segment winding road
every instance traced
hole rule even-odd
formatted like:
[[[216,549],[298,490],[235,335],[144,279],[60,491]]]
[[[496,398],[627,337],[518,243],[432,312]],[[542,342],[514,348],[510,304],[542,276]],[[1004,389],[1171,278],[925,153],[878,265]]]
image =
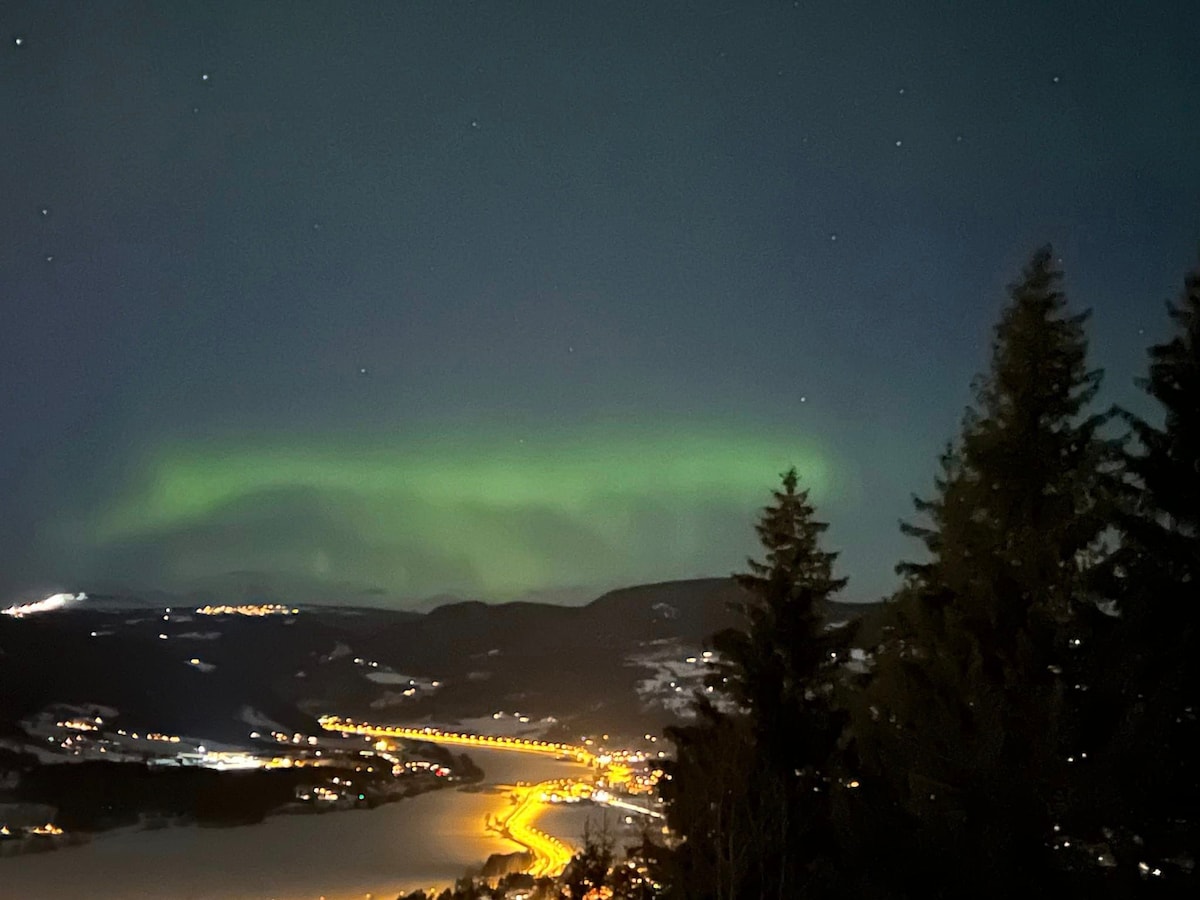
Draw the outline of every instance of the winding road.
[[[559,875],[576,851],[563,841],[535,827],[534,822],[552,797],[592,798],[652,817],[660,817],[658,813],[614,798],[606,792],[597,791],[593,780],[575,779],[558,779],[530,786],[520,785],[513,789],[514,807],[493,826],[502,834],[527,849],[534,860],[527,872],[537,877]],[[437,728],[374,724],[326,715],[319,720],[323,729],[345,735],[353,734],[382,739],[416,740],[459,746],[544,755],[579,763],[598,769],[600,777],[619,774],[628,777],[628,767],[613,764],[584,747],[532,739],[445,731]]]

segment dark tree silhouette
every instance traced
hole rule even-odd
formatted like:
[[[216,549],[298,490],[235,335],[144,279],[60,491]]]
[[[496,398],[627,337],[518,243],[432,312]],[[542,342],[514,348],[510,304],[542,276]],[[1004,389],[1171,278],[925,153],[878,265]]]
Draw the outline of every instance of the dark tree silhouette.
[[[786,473],[772,505],[763,510],[757,529],[764,552],[762,561],[749,560],[749,572],[736,577],[746,594],[739,608],[743,625],[714,636],[719,662],[709,684],[725,702],[725,711],[701,697],[695,723],[668,731],[677,751],[661,788],[673,832],[684,840],[675,853],[674,893],[695,898],[790,897],[827,890],[837,877],[830,824],[830,794],[844,789],[832,764],[844,721],[834,696],[849,631],[827,632],[824,627],[824,606],[846,583],[831,574],[836,554],[821,550],[820,539],[827,526],[818,521],[794,469]]]
[[[1062,868],[1056,847],[1066,843],[1086,747],[1081,746],[1081,702],[1091,673],[1092,632],[1105,626],[1085,587],[1112,515],[1105,484],[1117,447],[1098,433],[1107,417],[1090,411],[1102,375],[1087,367],[1086,314],[1069,313],[1049,247],[1034,255],[996,327],[990,368],[975,384],[975,404],[965,413],[961,435],[943,454],[934,498],[915,502],[929,524],[902,528],[925,543],[927,560],[897,567],[909,579],[896,606],[891,637],[879,653],[874,678],[854,718],[869,817],[856,832],[877,837],[871,849],[902,895],[969,892],[1009,896],[1020,889],[1048,892]]]
[[[1122,416],[1132,427],[1136,445],[1126,456],[1120,522],[1121,542],[1104,571],[1103,587],[1116,602],[1120,617],[1119,640],[1113,642],[1106,697],[1119,712],[1102,761],[1104,778],[1113,787],[1110,807],[1103,810],[1120,848],[1119,861],[1131,878],[1149,880],[1162,890],[1189,896],[1196,891],[1195,859],[1200,843],[1200,686],[1200,340],[1200,270],[1188,276],[1180,303],[1167,306],[1175,332],[1166,342],[1150,347],[1149,375],[1140,384],[1163,411],[1161,427],[1125,411]]]
[[[580,852],[574,855],[559,878],[562,897],[581,900],[591,892],[607,885],[610,871],[614,860],[614,842],[605,819],[599,830],[593,829],[590,819],[584,824],[583,847]]]

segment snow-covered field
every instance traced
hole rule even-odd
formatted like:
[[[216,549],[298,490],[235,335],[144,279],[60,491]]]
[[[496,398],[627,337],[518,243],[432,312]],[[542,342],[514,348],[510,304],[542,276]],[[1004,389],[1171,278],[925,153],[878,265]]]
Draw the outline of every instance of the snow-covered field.
[[[636,688],[639,699],[645,708],[662,708],[681,718],[692,717],[691,700],[696,691],[705,692],[704,678],[710,673],[714,658],[712,653],[676,640],[666,640],[644,645],[639,652],[626,658],[626,664],[648,670],[651,674],[637,683]]]

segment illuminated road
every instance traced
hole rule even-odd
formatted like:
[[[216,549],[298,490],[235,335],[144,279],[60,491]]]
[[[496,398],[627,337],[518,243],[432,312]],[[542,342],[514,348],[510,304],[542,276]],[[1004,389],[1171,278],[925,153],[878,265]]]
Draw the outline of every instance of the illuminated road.
[[[500,831],[512,840],[526,847],[533,856],[534,860],[528,871],[535,877],[554,876],[562,871],[573,856],[574,850],[562,841],[533,826],[533,822],[541,812],[543,799],[547,791],[567,782],[544,782],[536,786],[519,788],[515,796],[517,805],[500,823]]]
[[[561,840],[535,827],[533,823],[548,802],[555,798],[590,799],[661,819],[661,814],[618,799],[585,780],[561,779],[530,786],[518,786],[513,793],[514,807],[493,826],[505,836],[526,848],[534,860],[528,871],[536,877],[557,875],[562,872],[574,853],[574,849]],[[569,760],[601,769],[610,784],[629,779],[629,766],[613,762],[609,756],[598,756],[584,747],[532,739],[451,732],[429,727],[418,728],[378,725],[326,715],[319,720],[323,729],[343,734],[353,734],[382,739],[406,739],[485,749],[534,754]]]
[[[340,733],[350,733],[373,737],[418,740],[462,746],[541,754],[561,758],[567,758],[586,765],[594,765],[598,758],[586,748],[561,743],[502,736],[481,735],[446,731],[429,727],[415,728],[400,726],[386,726],[358,722],[333,716],[324,716],[319,720],[323,729]]]

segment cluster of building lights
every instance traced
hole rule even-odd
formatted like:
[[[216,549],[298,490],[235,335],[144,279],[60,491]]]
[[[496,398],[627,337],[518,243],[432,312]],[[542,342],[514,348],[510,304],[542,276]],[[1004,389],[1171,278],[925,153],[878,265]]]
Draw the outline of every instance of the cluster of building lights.
[[[306,736],[298,732],[294,733],[290,735],[284,732],[276,731],[271,731],[271,736],[276,742],[281,743],[299,744],[304,743],[310,746],[315,746],[318,742],[317,736]],[[258,733],[252,733],[251,737],[257,737]]]
[[[59,721],[55,724],[59,727],[82,732],[98,730],[97,726],[103,723],[102,717],[95,717],[91,720],[83,719],[76,719]]]
[[[498,711],[492,714],[492,719],[498,721],[508,716],[510,716],[523,724],[527,724],[532,720],[529,716],[518,712],[514,712],[510,714],[503,711]],[[438,685],[435,681],[434,686]]]
[[[445,777],[451,775],[451,770],[445,767],[427,760],[412,760],[404,763],[404,769],[410,772],[426,772],[431,773],[438,777]]]
[[[339,799],[340,793],[322,786],[315,786],[310,790],[298,794],[299,799],[304,800],[313,800],[321,802],[333,802]]]
[[[294,615],[299,613],[298,608],[289,607],[281,604],[254,604],[226,605],[207,605],[196,609],[195,614],[200,615],[214,616],[221,615],[238,615],[254,617],[259,617],[275,615]]]
[[[52,836],[62,835],[65,831],[52,823],[44,823],[46,824],[28,827],[17,828],[17,830],[27,835]],[[0,836],[5,837],[14,837],[14,830],[7,825],[0,825]]]
[[[134,740],[145,740],[166,743],[177,744],[181,742],[181,738],[176,735],[172,735],[156,732],[147,732],[143,735],[138,732],[130,732],[124,729],[117,729],[116,733],[123,737],[128,737]]]
[[[273,744],[285,744],[288,749],[282,753],[266,754],[234,749],[209,748],[186,737],[154,731],[144,732],[104,726],[105,721],[101,716],[76,714],[54,722],[58,731],[45,739],[61,745],[63,750],[77,757],[89,753],[99,753],[112,758],[130,749],[128,742],[136,742],[138,753],[149,766],[194,766],[223,771],[317,768],[350,764],[356,772],[370,775],[389,773],[394,778],[424,776],[445,779],[454,775],[451,767],[424,760],[405,761],[401,756],[388,754],[391,746],[387,741],[364,737],[364,741],[376,750],[340,746],[330,753],[323,754],[319,736],[277,731],[269,732]],[[297,789],[296,799],[317,802],[322,806],[360,803],[366,799],[363,789],[344,777],[334,777],[316,787],[304,786]],[[57,833],[46,829],[37,831],[13,826],[11,831],[0,832],[0,836]],[[171,748],[145,754],[151,742]],[[251,731],[251,738],[268,738],[267,734]],[[372,765],[371,761],[381,758],[386,762],[383,766]]]
[[[562,870],[574,852],[565,842],[532,826],[540,806],[545,803],[591,801],[658,818],[661,814],[620,798],[650,791],[663,774],[661,769],[649,768],[646,752],[605,750],[596,738],[581,737],[582,746],[536,739],[451,732],[428,727],[376,726],[328,715],[319,721],[323,729],[346,736],[359,735],[390,765],[392,776],[423,774],[445,779],[453,775],[451,768],[429,760],[406,760],[389,756],[395,739],[422,740],[550,755],[571,759],[599,770],[592,779],[570,779],[519,788],[512,811],[498,825],[507,836],[528,848],[534,855],[533,875],[552,875]],[[244,752],[214,751],[197,744],[195,750],[153,760],[158,764],[197,765],[220,770],[336,765],[333,759],[309,759],[322,754],[319,749],[297,756],[260,756]],[[366,798],[349,778],[333,777],[323,784],[298,787],[295,798],[327,805],[361,802]],[[74,738],[84,743],[101,730],[101,716],[78,716],[57,722],[58,727],[75,733]],[[271,731],[273,742],[310,748],[318,744],[318,736]],[[180,736],[151,731],[141,734],[116,728],[116,734],[138,740],[172,744],[182,743]],[[51,823],[21,830],[30,835],[57,835],[63,832]],[[354,771],[373,773],[376,769],[363,760]],[[362,757],[374,757],[370,749],[359,750]],[[5,827],[0,834],[11,834]]]

